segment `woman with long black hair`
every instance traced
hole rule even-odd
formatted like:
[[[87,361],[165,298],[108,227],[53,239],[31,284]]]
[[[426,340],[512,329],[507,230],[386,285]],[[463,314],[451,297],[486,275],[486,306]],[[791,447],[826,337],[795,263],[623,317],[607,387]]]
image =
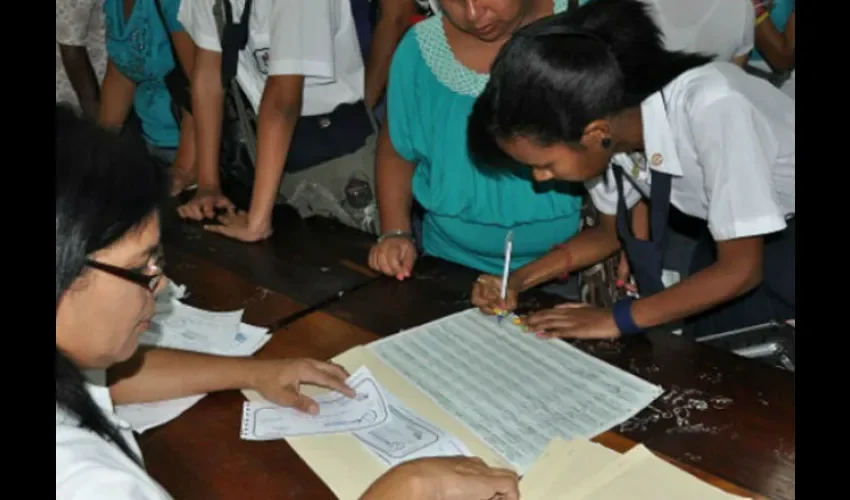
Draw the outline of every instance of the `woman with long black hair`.
[[[154,312],[154,295],[168,282],[164,276],[159,229],[159,205],[169,191],[166,171],[151,167],[152,160],[139,140],[111,133],[79,118],[67,109],[57,106],[56,117],[56,496],[57,500],[132,500],[172,498],[144,470],[142,458],[130,427],[116,417],[112,405],[164,400],[222,390],[252,388],[269,400],[315,414],[316,403],[298,390],[302,384],[320,385],[353,397],[353,390],[345,385],[346,372],[338,365],[309,359],[262,360],[213,356],[176,350],[138,347],[138,336],[147,329]],[[405,498],[489,498],[500,495],[509,500],[518,498],[516,473],[489,467],[479,460],[465,457],[418,459],[389,470],[362,498],[374,500],[396,498],[400,490]]]
[[[623,246],[639,288],[640,298],[628,297],[617,302],[611,310],[570,303],[528,316],[529,329],[545,336],[609,338],[639,332],[686,318],[686,330],[697,336],[795,316],[795,102],[767,82],[745,73],[737,66],[698,54],[666,51],[645,3],[638,0],[594,0],[578,9],[539,20],[516,32],[494,61],[488,85],[475,104],[468,128],[470,149],[475,156],[492,159],[506,155],[530,167],[535,181],[584,181],[594,204],[603,215],[600,226],[584,232],[540,259],[515,271],[509,279],[509,304],[501,303],[498,277],[482,276],[474,286],[473,301],[484,311],[511,309],[517,293],[560,275],[597,263]],[[706,221],[704,238],[696,248],[689,278],[667,288],[662,281],[662,252],[670,204],[684,213]],[[629,211],[643,198],[651,205],[643,224],[651,239],[637,239],[630,228]]]

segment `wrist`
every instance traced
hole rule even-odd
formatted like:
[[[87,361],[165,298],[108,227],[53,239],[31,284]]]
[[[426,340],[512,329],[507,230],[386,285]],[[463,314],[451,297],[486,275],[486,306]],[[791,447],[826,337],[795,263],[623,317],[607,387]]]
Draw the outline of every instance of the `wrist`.
[[[267,361],[248,358],[242,359],[234,359],[235,367],[235,374],[231,388],[237,390],[248,389],[258,391],[262,388],[264,379],[266,378],[269,370]]]
[[[561,257],[557,278],[562,281],[566,281],[568,278],[572,269],[572,256],[568,250],[567,243],[562,243],[555,246],[554,250],[560,253]]]
[[[258,233],[264,233],[270,228],[271,224],[271,214],[267,214],[262,216],[258,215],[256,210],[251,210],[248,214],[248,226],[251,231]]]
[[[523,270],[519,270],[509,275],[507,284],[507,288],[518,293],[526,291],[527,287],[526,285],[528,281],[526,275],[521,271]]]
[[[625,297],[614,304],[612,311],[613,319],[619,333],[623,336],[635,335],[644,333],[644,329],[637,325],[634,320],[632,312],[632,307],[635,300],[631,297]]]
[[[393,229],[391,230],[384,231],[377,237],[377,243],[381,243],[383,241],[387,239],[394,238],[405,238],[414,241],[414,236],[410,230],[398,229]]]

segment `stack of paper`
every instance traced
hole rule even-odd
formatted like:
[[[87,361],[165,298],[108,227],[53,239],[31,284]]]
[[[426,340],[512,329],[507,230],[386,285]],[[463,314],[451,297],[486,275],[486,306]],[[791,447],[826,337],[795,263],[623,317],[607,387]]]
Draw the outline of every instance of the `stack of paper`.
[[[656,456],[641,444],[622,455],[589,441],[555,439],[549,445],[538,461],[520,483],[520,497],[524,500],[617,500],[625,498],[632,500],[675,500],[684,499],[717,500],[729,500],[742,498],[725,492],[681,470]]]
[[[388,467],[417,458],[443,456],[472,455],[463,443],[419,416],[393,395],[381,387],[367,367],[361,367],[347,379],[347,384],[356,391],[356,397],[350,398],[334,391],[314,398],[319,407],[319,412],[316,416],[262,401],[244,403],[241,437],[247,440],[268,440],[310,436],[348,434],[353,436]]]
[[[178,300],[186,296],[185,287],[170,282],[169,287],[157,297],[155,313],[150,329],[139,337],[139,344],[225,356],[251,356],[271,339],[268,329],[242,323],[243,310],[228,312],[211,312],[189,306]],[[115,409],[117,416],[126,421],[138,432],[144,432],[174,419],[198,402],[205,394],[152,403],[117,405]]]

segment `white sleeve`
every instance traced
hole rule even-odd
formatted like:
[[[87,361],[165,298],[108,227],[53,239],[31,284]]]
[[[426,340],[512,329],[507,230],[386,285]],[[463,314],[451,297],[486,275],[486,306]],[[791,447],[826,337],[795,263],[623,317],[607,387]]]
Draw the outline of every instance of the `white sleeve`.
[[[739,57],[748,54],[753,50],[755,42],[755,10],[752,5],[750,0],[744,0],[743,26],[743,32],[740,46],[736,50],[733,57]]]
[[[56,40],[58,44],[69,46],[85,46],[87,41],[91,19],[95,8],[101,8],[100,3],[96,0],[57,0],[56,5]]]
[[[178,20],[183,26],[196,45],[202,49],[214,52],[221,52],[221,48],[219,34],[213,13],[213,6],[216,0],[182,0],[178,12]]]
[[[334,79],[334,27],[340,13],[331,9],[332,0],[276,0],[271,3],[272,7],[269,20],[270,34],[268,69],[269,76],[278,75],[299,75],[323,79]],[[341,2],[334,2],[337,7]],[[344,3],[347,9],[348,1]]]
[[[613,168],[620,168],[617,157],[615,157],[611,164],[610,168],[606,169],[604,176],[601,176],[585,182],[589,195],[594,205],[601,213],[609,215],[616,215],[617,211],[618,194],[617,190],[616,181],[613,172]],[[623,185],[624,197],[628,208],[632,208],[642,197],[631,182],[625,178],[626,174],[624,172]]]
[[[704,186],[708,203],[708,227],[716,241],[768,234],[785,228],[785,218],[774,187],[770,159],[777,156],[778,144],[765,119],[746,98],[738,94],[730,94],[695,104],[689,112],[690,126],[696,153],[703,170]]]

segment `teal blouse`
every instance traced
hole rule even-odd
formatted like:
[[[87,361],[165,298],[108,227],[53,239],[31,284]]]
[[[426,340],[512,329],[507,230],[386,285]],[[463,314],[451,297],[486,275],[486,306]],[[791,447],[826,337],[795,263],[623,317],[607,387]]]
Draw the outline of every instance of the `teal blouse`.
[[[417,24],[404,36],[394,55],[390,72],[387,102],[389,132],[392,144],[400,156],[415,165],[412,189],[414,197],[425,208],[422,241],[425,253],[491,274],[502,272],[505,238],[509,230],[514,231],[512,265],[515,269],[539,258],[554,246],[573,237],[579,229],[581,200],[579,195],[568,193],[566,185],[539,186],[529,180],[510,175],[494,177],[480,172],[468,154],[466,127],[475,99],[485,87],[488,76],[473,72],[456,60],[446,39],[441,17],[437,15]],[[555,0],[555,12],[566,10],[566,0]]]

